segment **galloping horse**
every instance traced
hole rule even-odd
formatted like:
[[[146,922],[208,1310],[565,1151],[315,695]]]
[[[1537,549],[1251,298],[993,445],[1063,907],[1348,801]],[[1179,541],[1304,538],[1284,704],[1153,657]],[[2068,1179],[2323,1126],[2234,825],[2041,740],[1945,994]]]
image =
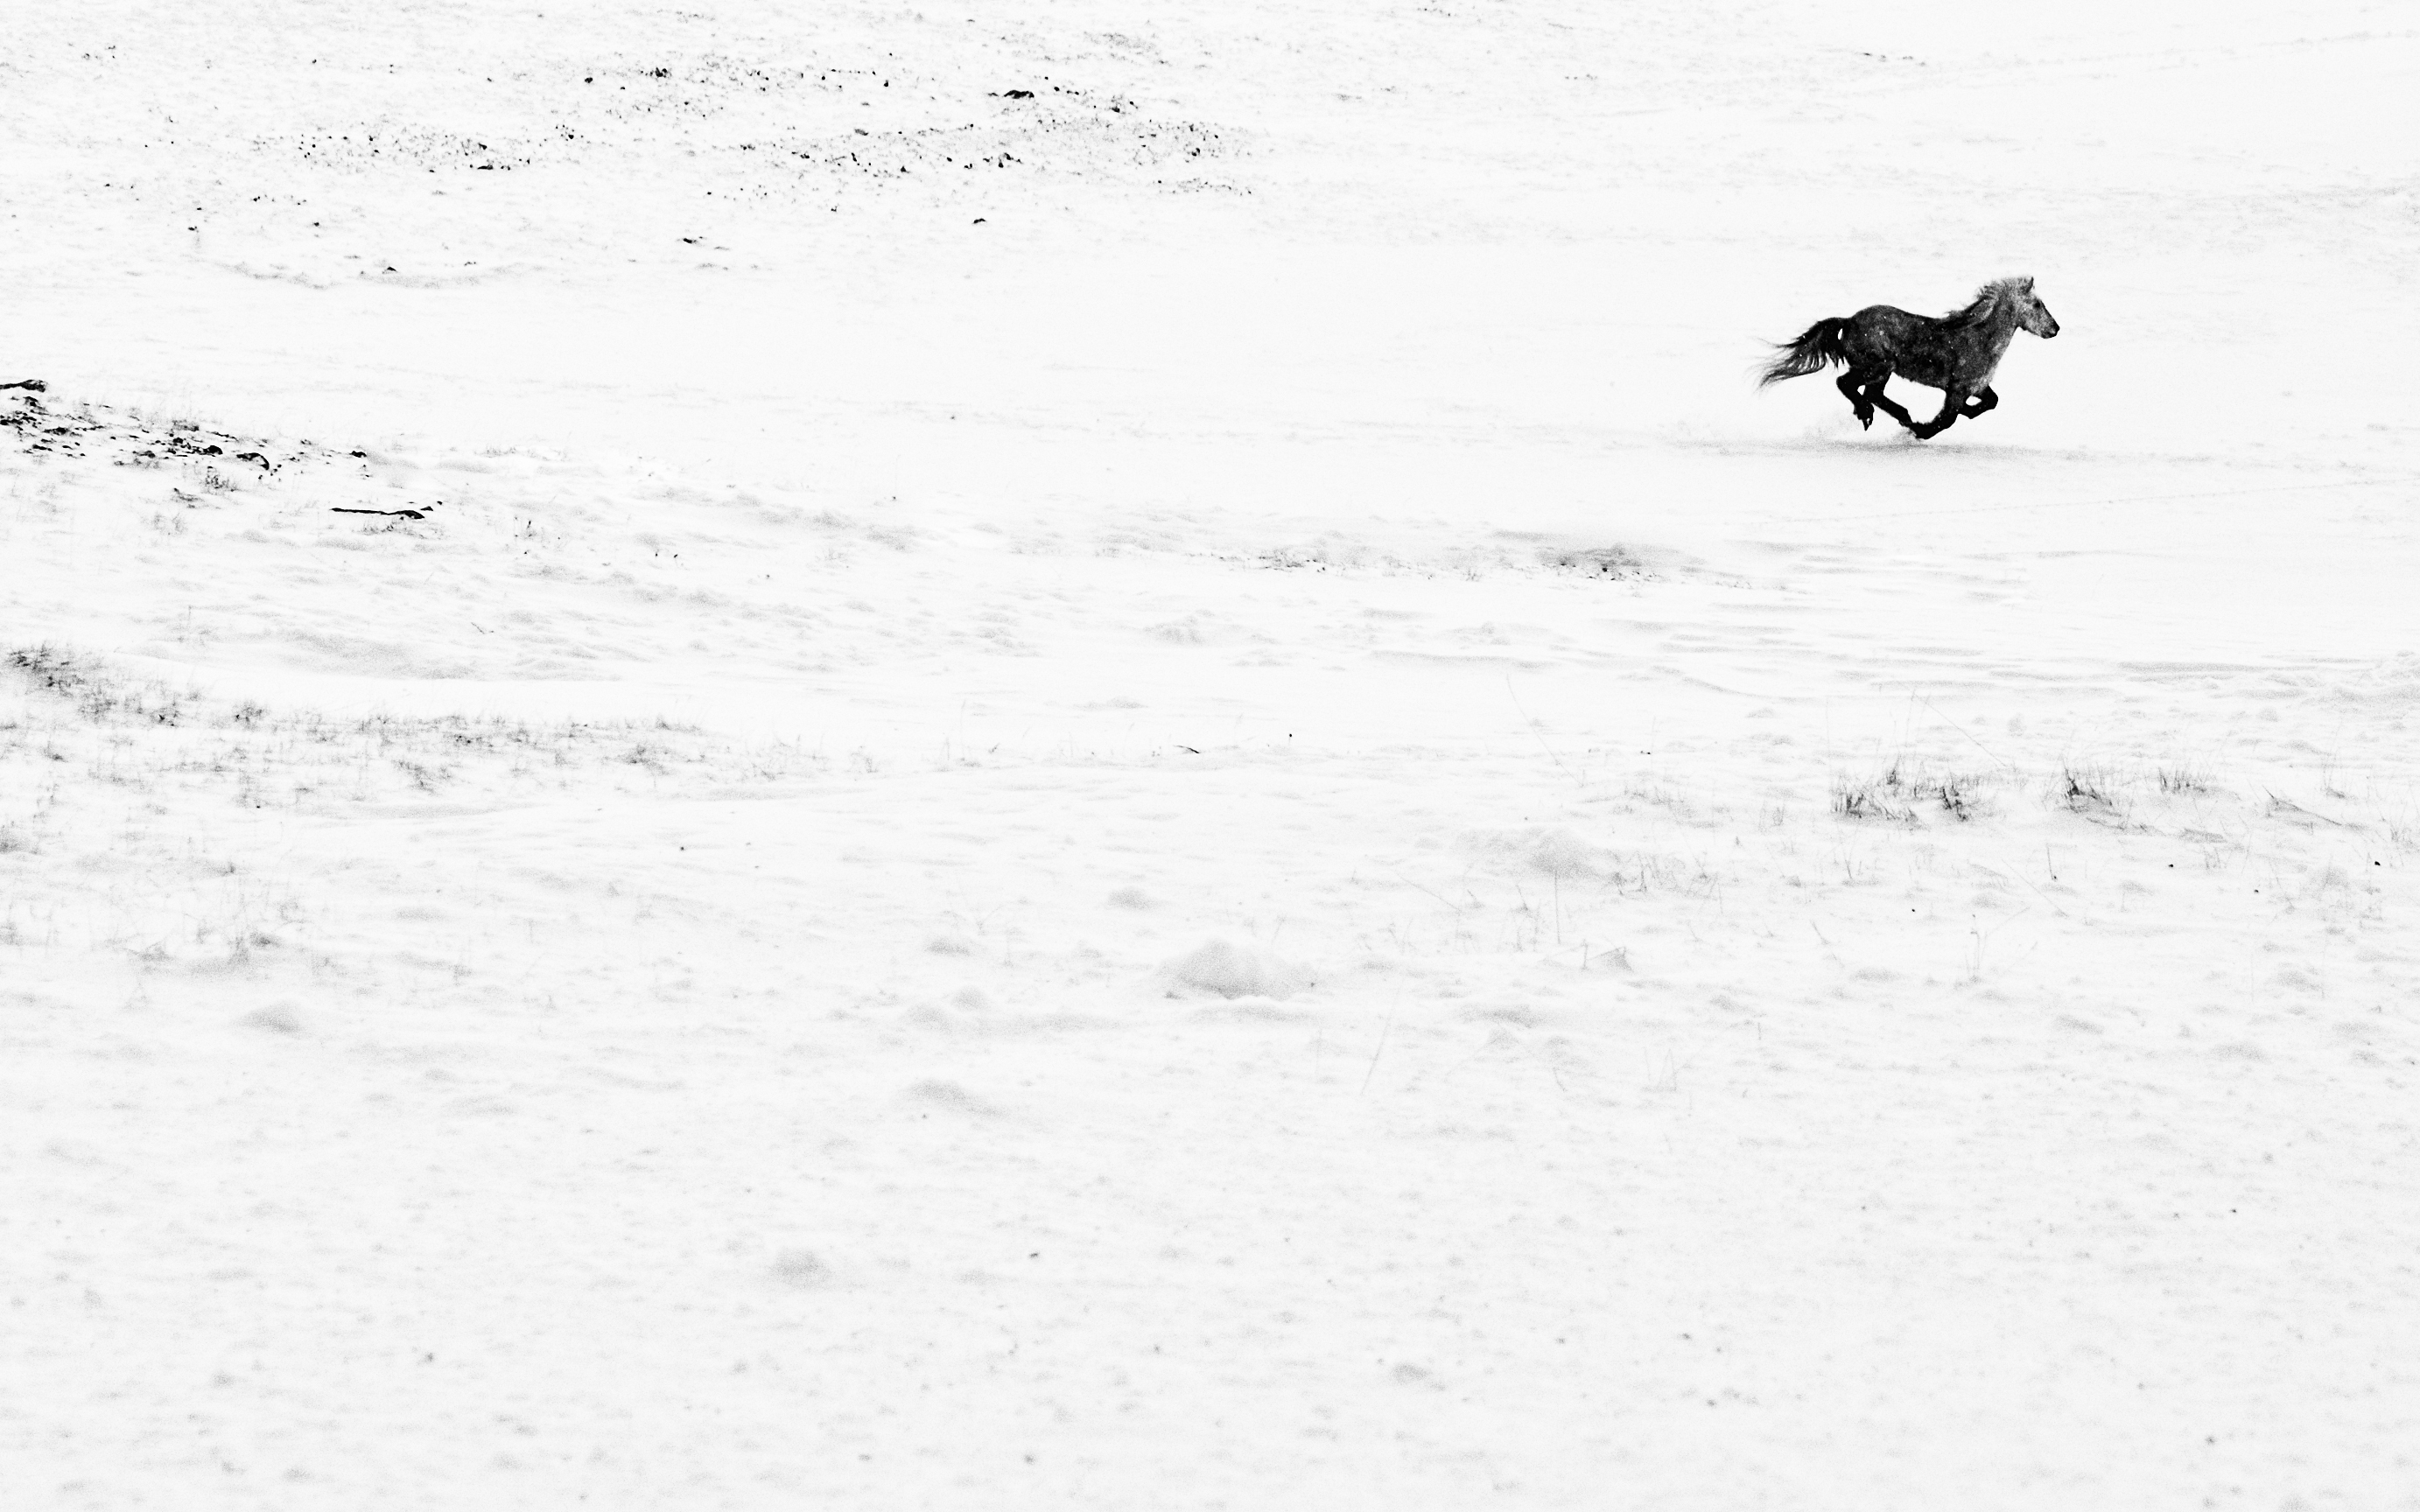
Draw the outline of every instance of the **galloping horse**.
[[[2018,328],[2046,339],[2056,336],[2060,326],[2034,292],[2033,278],[2006,278],[1984,285],[1968,307],[1938,319],[1916,316],[1885,304],[1869,307],[1849,317],[1820,320],[1792,343],[1778,344],[1781,354],[1761,376],[1760,387],[1840,363],[1849,369],[1837,382],[1863,426],[1870,428],[1876,408],[1892,416],[1918,439],[1930,439],[1962,417],[1977,418],[1999,403],[1990,382]],[[1883,392],[1893,375],[1945,391],[1945,405],[1933,421],[1920,424]]]

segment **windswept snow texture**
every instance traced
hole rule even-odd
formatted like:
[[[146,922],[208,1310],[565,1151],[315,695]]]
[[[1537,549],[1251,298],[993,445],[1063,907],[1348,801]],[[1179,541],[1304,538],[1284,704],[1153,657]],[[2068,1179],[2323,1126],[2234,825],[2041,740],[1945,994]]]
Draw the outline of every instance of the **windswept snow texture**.
[[[2420,39],[2403,5],[1897,7],[1677,2],[830,5],[92,3],[13,8],[0,61],[0,506],[1,1504],[22,1509],[1653,1507],[1665,1512],[2420,1507]],[[1770,342],[1877,301],[1936,314],[2006,275],[2032,275],[2065,332],[2009,348],[1994,412],[1921,444],[1856,424],[1827,376],[1755,390]]]

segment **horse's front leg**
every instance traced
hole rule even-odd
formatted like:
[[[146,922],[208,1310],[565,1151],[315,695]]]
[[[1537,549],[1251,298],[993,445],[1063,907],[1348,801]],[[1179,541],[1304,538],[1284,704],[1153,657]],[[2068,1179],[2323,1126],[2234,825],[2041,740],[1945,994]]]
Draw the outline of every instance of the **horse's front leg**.
[[[1929,439],[1948,427],[1962,414],[1968,395],[1955,389],[1945,392],[1945,403],[1939,414],[1931,422],[1912,426],[1912,433],[1919,440]]]

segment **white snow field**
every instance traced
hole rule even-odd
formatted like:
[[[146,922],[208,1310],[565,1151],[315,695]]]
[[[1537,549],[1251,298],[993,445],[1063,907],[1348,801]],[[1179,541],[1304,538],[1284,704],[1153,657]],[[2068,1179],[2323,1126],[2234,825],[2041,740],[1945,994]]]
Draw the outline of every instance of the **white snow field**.
[[[0,1504],[11,1508],[934,1508],[2378,1509],[2420,1507],[2420,32],[2409,5],[1899,7],[1490,0],[866,6],[88,1],[13,8],[0,53],[0,377],[50,383],[0,393]],[[2065,333],[2010,348],[1995,413],[1925,442],[1857,426],[1827,376],[1756,390],[1762,344],[1876,301],[1938,314],[2010,273],[2032,274]]]

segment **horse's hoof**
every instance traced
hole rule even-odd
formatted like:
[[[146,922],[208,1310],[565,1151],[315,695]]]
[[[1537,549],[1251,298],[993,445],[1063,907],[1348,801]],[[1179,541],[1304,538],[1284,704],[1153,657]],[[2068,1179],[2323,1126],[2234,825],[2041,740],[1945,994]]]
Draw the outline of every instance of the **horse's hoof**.
[[[1870,412],[1859,413],[1856,417],[1862,427],[1867,430],[1870,430],[1874,417]]]

